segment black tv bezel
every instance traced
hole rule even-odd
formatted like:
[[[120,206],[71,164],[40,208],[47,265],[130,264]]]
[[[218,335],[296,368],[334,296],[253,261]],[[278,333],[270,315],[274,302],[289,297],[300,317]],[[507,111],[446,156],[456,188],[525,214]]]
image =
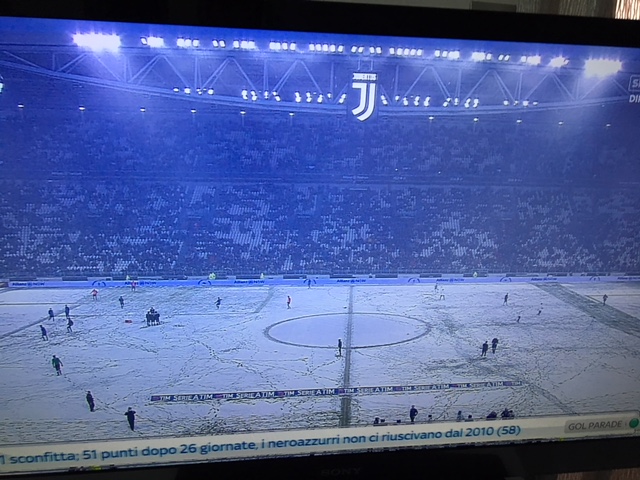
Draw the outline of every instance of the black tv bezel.
[[[305,0],[235,0],[222,8],[219,3],[194,0],[165,0],[152,3],[136,0],[100,2],[89,0],[67,0],[45,1],[5,0],[0,3],[0,17],[37,18],[270,30],[407,37],[445,38],[470,40],[640,48],[640,23],[635,21],[594,18],[381,5],[340,3],[331,1],[314,2]],[[460,478],[461,474],[468,474],[468,466],[491,469],[473,478],[502,478],[506,476],[522,476],[526,478],[563,473],[633,468],[640,468],[640,445],[640,437],[609,437],[566,441],[555,440],[532,442],[408,448],[391,450],[238,460],[205,463],[140,467],[126,467],[111,471],[109,478],[136,469],[136,476],[156,477],[159,471],[174,472],[178,480],[222,475],[242,478],[265,472],[273,472],[283,478],[373,478],[384,477],[423,478],[427,471],[436,478]],[[3,478],[45,477],[50,478],[95,478],[100,472],[77,471],[72,473],[24,474],[10,475]]]

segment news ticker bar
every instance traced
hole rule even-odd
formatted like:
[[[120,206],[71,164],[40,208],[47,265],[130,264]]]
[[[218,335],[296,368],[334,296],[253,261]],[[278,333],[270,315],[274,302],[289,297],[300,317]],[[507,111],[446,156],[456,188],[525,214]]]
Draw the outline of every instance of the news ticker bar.
[[[116,467],[127,467],[268,457],[347,452],[374,449],[510,442],[616,436],[640,435],[640,412],[610,414],[464,422],[455,422],[431,424],[400,424],[361,427],[249,433],[188,437],[162,438],[0,447],[0,474],[64,471],[75,469],[97,470]]]

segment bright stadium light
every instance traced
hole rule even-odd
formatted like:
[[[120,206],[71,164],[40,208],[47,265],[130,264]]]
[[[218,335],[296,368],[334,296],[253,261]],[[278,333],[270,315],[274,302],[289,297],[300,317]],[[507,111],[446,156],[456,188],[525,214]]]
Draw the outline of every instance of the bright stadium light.
[[[255,48],[255,42],[251,41],[247,41],[243,40],[242,42],[241,40],[241,47],[242,49],[251,50]]]
[[[449,102],[448,101],[444,101],[443,103],[443,107],[447,107],[449,106]]]
[[[540,65],[541,61],[541,56],[539,55],[535,55],[533,56],[529,56],[527,59],[527,64],[534,66]]]
[[[313,97],[307,97],[306,101],[308,102],[306,103],[311,103],[313,99],[311,98]]]
[[[411,56],[415,56],[417,51],[414,47],[413,49],[411,49],[409,53]]]
[[[281,97],[279,95],[275,95],[274,97],[277,102],[280,102],[281,101]]]
[[[527,56],[523,56],[525,55],[521,56],[520,61],[522,63],[526,63],[527,61]]]
[[[315,49],[317,52],[321,52],[322,50],[322,45],[318,43],[316,44],[315,45]]]
[[[598,59],[590,59],[585,62],[585,76],[590,77],[603,77],[613,75],[619,72],[622,67],[622,62],[614,60]]]
[[[241,111],[240,112],[241,115],[245,115],[246,113],[247,112],[243,110]]]
[[[419,106],[420,102],[420,97],[418,96],[416,96],[414,100],[414,104],[415,106]]]
[[[272,51],[273,50],[279,51],[281,47],[281,44],[278,42],[270,42],[269,47]]]
[[[500,54],[498,57],[498,61],[503,61],[505,56],[503,55],[505,54]]]
[[[540,103],[536,101],[532,102],[533,107],[534,106],[536,106]]]
[[[200,95],[202,95],[203,91],[202,89],[198,88],[197,87],[196,92]]]
[[[567,65],[569,60],[561,56],[559,56],[554,58],[549,62],[549,66],[552,67],[556,68],[560,68]]]
[[[209,95],[213,95],[214,94],[214,90],[211,88],[207,90],[207,92]]]
[[[436,58],[440,58],[441,54],[441,51],[439,50],[435,50],[434,54]]]
[[[79,106],[79,110],[81,111],[85,111],[87,109],[83,106]]]
[[[147,45],[152,48],[162,48],[165,46],[163,37],[158,37],[152,36],[146,38],[146,45]]]
[[[140,107],[140,112],[144,113],[145,111],[146,113],[146,109],[144,107]]]
[[[408,106],[409,103],[407,98],[405,96],[403,99],[403,104],[404,106]]]
[[[264,98],[267,99],[269,98],[269,93],[268,91],[264,91]]]
[[[395,49],[394,47],[390,47],[389,50],[389,54],[391,55],[395,55]]]
[[[141,37],[141,41],[142,45],[148,45],[147,38],[145,37]]]
[[[290,51],[296,51],[297,46],[296,43],[291,43],[289,46]]]
[[[315,51],[315,44],[309,44],[309,51],[313,51],[311,52]]]
[[[450,53],[446,50],[445,49],[442,53],[442,58],[447,58],[449,54]]]
[[[508,100],[504,100],[503,103],[504,106],[508,106],[509,105],[509,101]]]
[[[345,102],[347,96],[346,94],[342,94],[339,100],[339,103],[342,104]]]
[[[516,122],[517,124],[521,124],[522,122],[522,120],[521,119],[517,119]]]
[[[422,56],[423,54],[423,49],[418,49],[416,53],[417,56]]]
[[[289,115],[291,117],[293,117],[295,114],[296,113],[290,112]]]
[[[528,107],[529,106],[529,102],[528,100],[524,100],[522,103],[522,104],[524,107]]]
[[[473,107],[476,108],[479,106],[479,99],[477,98],[476,97],[473,101]]]
[[[454,105],[457,106],[459,105],[459,98],[455,98],[454,101]]]
[[[323,101],[323,96],[321,93],[318,97],[317,101],[318,103],[322,103]]]
[[[486,56],[486,60],[488,61],[492,60],[493,56],[491,53],[487,53]]]
[[[369,52],[370,54],[374,54],[375,52],[375,47],[371,46],[370,48],[369,46]]]
[[[565,123],[563,121],[559,121],[558,123],[559,125],[563,125]]]
[[[213,40],[212,43],[213,47],[217,48],[219,46],[219,42],[217,40]]]
[[[174,87],[173,90],[173,91],[177,93],[181,90],[177,87]]]
[[[289,46],[287,42],[283,42],[281,45],[282,49],[283,50],[287,51],[289,48]]]
[[[473,121],[476,122],[480,121],[479,120],[479,118],[478,117],[474,117]]]
[[[431,100],[430,96],[427,96],[424,101],[423,104],[426,108],[427,107],[430,105],[430,100]]]
[[[505,54],[504,61],[508,61],[510,60],[510,56],[508,53],[506,56]]]
[[[225,48],[226,46],[226,42],[224,40],[220,40],[219,43],[219,44],[221,48]]]
[[[325,52],[329,52],[329,45],[327,44],[323,44],[322,47],[322,51]]]
[[[302,97],[296,96],[295,101],[296,103],[300,103],[302,99],[300,98]]]
[[[234,40],[236,41],[233,41],[233,47],[237,49],[238,48],[240,48],[240,42],[238,40]]]
[[[433,121],[435,118],[435,116],[430,116],[427,118],[431,121]]]
[[[382,102],[384,106],[388,105],[388,102],[385,95],[381,95],[381,97],[380,97]]]
[[[18,108],[22,109],[23,107],[24,109],[24,104],[20,103],[19,105],[18,103]]]
[[[396,53],[398,56],[402,56],[403,54],[403,49],[401,48],[397,48]]]
[[[486,54],[483,52],[473,52],[471,56],[471,59],[476,62],[483,61],[486,59]]]
[[[363,53],[364,51],[364,46],[360,46],[358,49],[358,53]]]
[[[244,100],[248,100],[248,92],[245,88],[241,93],[242,97]]]
[[[200,43],[201,42],[197,39],[194,39],[192,42],[192,46],[197,48],[198,46],[199,48]]]
[[[400,96],[398,95],[395,96],[395,100],[397,103],[400,99]]]
[[[355,53],[357,52],[357,48],[356,46],[352,46],[351,49],[351,53]]]
[[[192,40],[190,39],[185,39],[184,42],[184,46],[187,47],[191,47],[192,45]]]
[[[191,89],[189,87],[185,87],[187,88],[184,88],[184,92],[185,94],[189,94],[191,93]]]
[[[109,35],[103,34],[91,33],[89,34],[77,34],[73,35],[73,41],[78,47],[88,48],[95,51],[117,51],[121,44],[121,41],[119,35]]]
[[[410,55],[410,49],[408,48],[404,48],[403,53],[404,56],[406,56]]]
[[[458,51],[453,51],[449,53],[449,59],[454,60],[458,60],[460,57],[460,52]]]
[[[378,46],[377,48],[376,46],[376,54],[382,54],[382,48]]]
[[[331,53],[335,53],[336,51],[336,46],[335,44],[331,44],[329,47],[329,50]]]

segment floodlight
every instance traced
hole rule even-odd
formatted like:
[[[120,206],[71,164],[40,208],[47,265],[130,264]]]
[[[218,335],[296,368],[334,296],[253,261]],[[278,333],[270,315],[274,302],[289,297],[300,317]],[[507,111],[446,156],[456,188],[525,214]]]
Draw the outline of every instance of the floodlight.
[[[322,50],[322,45],[318,43],[318,44],[315,45],[315,48],[317,52],[321,52]]]
[[[296,51],[297,45],[296,47],[296,43],[291,43],[289,47],[290,51]]]
[[[81,111],[85,111],[87,109],[83,106],[79,106],[79,110]]]
[[[336,45],[332,44],[329,46],[329,50],[331,53],[335,53],[336,51]]]
[[[423,54],[423,49],[418,49],[416,53],[417,55],[418,56],[422,56]]]
[[[536,106],[540,103],[536,101],[535,101],[531,104],[534,106]]]
[[[447,50],[444,50],[442,53],[442,57],[445,58],[447,58],[449,53]]]
[[[287,51],[289,48],[289,46],[287,42],[283,42],[281,46],[283,50]]]
[[[505,54],[504,61],[508,61],[510,60],[510,56],[508,53],[506,56]]]
[[[191,89],[188,87],[187,86],[184,90],[185,95],[186,94],[190,94],[191,93]]]
[[[409,103],[407,98],[405,96],[403,99],[403,104],[404,106],[408,106],[408,102]]]
[[[318,97],[317,101],[318,103],[322,103],[323,101],[323,96],[321,93]]]
[[[430,105],[430,98],[431,97],[427,96],[424,101],[423,104],[426,108],[427,107]]]
[[[141,41],[142,45],[146,45],[148,44],[147,39],[146,37],[141,37]]]
[[[536,66],[540,64],[541,63],[541,59],[540,55],[534,55],[536,56],[531,56],[527,57],[527,64],[534,66]]]
[[[369,50],[370,54],[374,54],[375,52],[375,47],[371,46],[370,48],[369,46]]]
[[[269,93],[270,92],[266,91],[264,93],[264,98],[267,99],[269,98]]]
[[[279,50],[280,48],[280,43],[276,42],[270,42],[269,47],[272,50]]]
[[[20,103],[19,105],[18,103],[18,108],[22,108],[20,109],[24,108],[24,104]]]
[[[364,51],[364,47],[362,46],[361,45],[358,49],[358,53],[363,53]]]
[[[522,103],[524,107],[528,107],[529,106],[529,102],[528,100],[524,100]]]
[[[327,98],[331,99],[332,98],[332,94],[331,93],[327,93]]]
[[[198,88],[196,90],[199,95],[202,95],[203,92],[202,89]]]
[[[236,41],[233,41],[233,47],[237,49],[238,48],[240,48],[240,42],[238,40],[234,40]]]
[[[435,118],[435,116],[430,116],[427,118],[431,121],[433,121]]]
[[[293,117],[295,115],[292,111],[291,113],[290,111],[289,116]]]
[[[344,46],[343,45],[339,45],[338,47],[338,51],[339,53],[343,53],[344,49]]]
[[[396,102],[400,100],[400,96],[398,94],[397,96],[396,94],[395,99]]]
[[[280,102],[281,101],[281,97],[279,95],[275,95],[274,97],[277,102]]]
[[[323,44],[322,47],[322,51],[324,52],[328,52],[329,50],[329,45],[327,44]]]
[[[588,77],[603,77],[613,75],[619,72],[622,67],[622,62],[614,60],[598,59],[590,59],[585,62],[585,75]]]
[[[210,90],[209,88],[207,92],[209,95],[213,95],[214,94],[214,90],[210,88]]]
[[[415,106],[419,106],[420,102],[420,97],[418,96],[416,96],[414,100],[414,104]]]
[[[397,48],[396,53],[398,56],[402,56],[403,54],[403,49],[401,48]]]
[[[226,42],[224,40],[220,40],[219,43],[219,44],[221,48],[225,48],[226,46]]]
[[[411,56],[415,56],[416,55],[416,51],[418,51],[414,48],[410,50],[410,54]]]
[[[508,106],[509,105],[509,101],[508,100],[504,100],[503,103],[504,106]]]
[[[241,93],[244,100],[248,100],[248,92],[245,88]]]
[[[471,58],[472,60],[477,62],[480,61],[484,61],[486,57],[486,54],[483,52],[473,52],[471,56]]]
[[[339,102],[340,104],[344,103],[344,102],[346,99],[346,94],[342,94],[341,98],[340,96]]]
[[[513,106],[517,106],[519,103],[518,99],[517,101],[516,99],[513,104],[515,105]]]
[[[146,112],[146,109],[143,107],[141,107],[140,110],[140,112],[144,112],[142,113]]]
[[[213,40],[212,43],[213,47],[217,48],[219,45],[219,44],[217,40]]]
[[[454,104],[455,106],[459,105],[459,98],[455,98],[454,100]]]
[[[441,52],[440,50],[436,50],[434,54],[436,58],[439,58],[441,56]]]
[[[241,41],[240,46],[243,49],[250,49],[250,42],[248,41],[243,41],[245,40]]]
[[[307,97],[311,97],[311,93],[308,91],[307,90],[306,95]]]
[[[297,95],[295,99],[296,103],[300,103],[301,101],[301,97],[298,96]]]
[[[383,104],[383,105],[387,106],[388,104],[388,102],[385,96],[383,95],[381,96],[381,100]]]
[[[352,46],[351,51],[351,53],[355,53],[357,52],[357,48],[356,46]]]
[[[447,107],[449,106],[449,102],[448,101],[444,101],[443,103],[443,107]]]
[[[517,124],[521,124],[522,122],[522,120],[521,119],[517,119],[516,122]]]
[[[313,51],[311,52],[315,51],[315,46],[314,44],[310,44],[309,47],[309,51]]]
[[[198,46],[199,48],[200,43],[201,42],[197,39],[194,39],[192,42],[192,46],[197,48]]]
[[[504,59],[504,54],[500,54],[498,57],[498,61],[503,61]]]
[[[460,52],[458,51],[453,51],[449,53],[449,58],[453,60],[458,60],[460,57]]]
[[[145,44],[153,48],[162,48],[165,46],[163,37],[156,37],[152,36],[146,38],[147,43]]]
[[[192,40],[190,39],[185,39],[184,42],[184,46],[187,47],[191,47],[192,45]]]
[[[549,63],[549,67],[559,68],[564,66],[568,64],[568,60],[561,56],[560,56],[553,58]]]
[[[492,60],[493,57],[491,53],[487,53],[486,56],[486,60],[488,61]]]
[[[395,49],[394,47],[390,47],[389,50],[389,54],[391,55],[395,55]]]
[[[605,125],[607,128],[612,126],[611,125],[610,123],[609,123],[608,123]]]
[[[77,34],[73,35],[73,40],[76,45],[80,47],[88,48],[95,51],[103,51],[101,50],[115,51],[120,47],[121,43],[120,37],[117,35],[111,35],[91,33],[89,34]]]
[[[380,47],[376,47],[376,53],[378,54],[382,54],[382,48]]]
[[[246,111],[242,110],[244,111],[240,111],[241,116],[242,115],[245,115],[246,113]]]
[[[558,123],[559,125],[563,125],[565,123],[563,121],[559,121]]]
[[[177,87],[174,87],[173,89],[174,93],[175,91],[176,93],[180,91],[181,90]]]
[[[474,117],[473,121],[476,122],[480,121],[479,120],[479,118],[478,117]]]
[[[404,56],[408,56],[410,53],[410,49],[408,48],[404,48],[403,53]]]

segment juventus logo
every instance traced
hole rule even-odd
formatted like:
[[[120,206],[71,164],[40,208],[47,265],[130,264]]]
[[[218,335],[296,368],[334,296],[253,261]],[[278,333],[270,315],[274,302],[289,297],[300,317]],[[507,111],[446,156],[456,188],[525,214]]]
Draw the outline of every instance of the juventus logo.
[[[358,120],[365,121],[371,117],[375,108],[377,74],[369,73],[354,73],[352,87],[360,90],[360,98],[358,106],[351,110]]]

